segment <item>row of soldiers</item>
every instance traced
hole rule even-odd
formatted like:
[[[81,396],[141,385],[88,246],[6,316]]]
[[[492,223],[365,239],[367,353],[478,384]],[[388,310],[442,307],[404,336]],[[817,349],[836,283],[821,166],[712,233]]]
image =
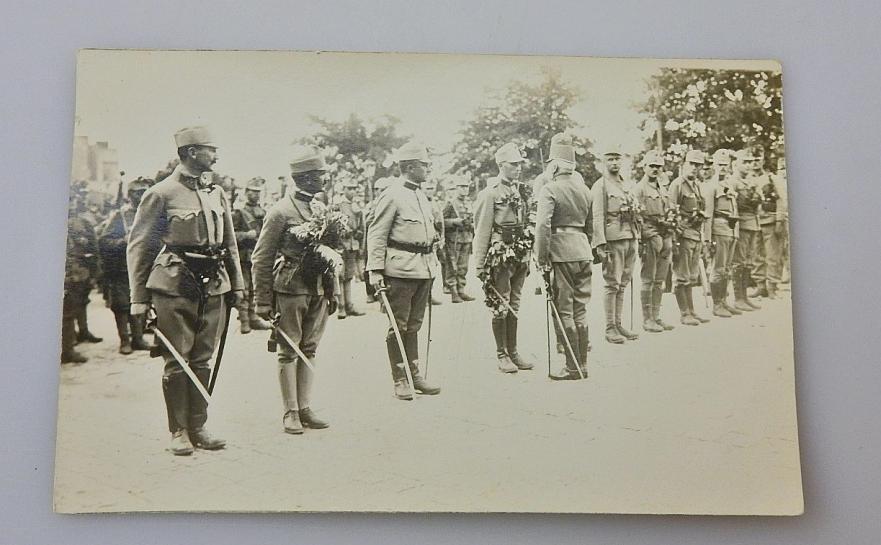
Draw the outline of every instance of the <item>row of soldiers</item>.
[[[348,216],[349,234],[342,246],[310,237],[311,227],[330,216],[323,198],[327,169],[322,150],[307,145],[297,148],[290,162],[293,188],[267,212],[257,209],[258,184],[246,190],[247,205],[234,214],[229,196],[213,182],[211,173],[217,158],[217,143],[205,127],[189,127],[174,134],[180,163],[168,177],[144,191],[127,228],[126,263],[129,286],[129,314],[139,324],[152,308],[159,355],[165,360],[162,383],[174,455],[191,454],[194,448],[219,449],[226,443],[204,430],[210,393],[216,377],[231,306],[238,305],[243,328],[270,328],[277,343],[284,432],[293,434],[329,427],[310,407],[316,353],[329,316],[337,312],[357,315],[344,284],[357,276],[363,229],[367,279],[390,321],[385,342],[397,399],[441,393],[423,377],[418,337],[440,267],[437,250],[444,248],[449,272],[445,279],[454,301],[472,299],[464,290],[470,252],[492,315],[491,321],[500,370],[507,373],[534,368],[518,351],[519,302],[531,261],[540,270],[559,339],[566,355],[565,365],[552,379],[586,378],[589,343],[586,318],[592,262],[602,262],[606,289],[606,340],[617,344],[638,337],[622,325],[623,298],[639,247],[643,247],[643,326],[648,332],[673,329],[658,317],[663,282],[671,257],[682,324],[694,325],[707,319],[695,313],[690,291],[700,283],[699,259],[714,240],[718,247],[727,237],[742,243],[744,217],[767,209],[766,203],[744,213],[738,188],[721,173],[707,187],[723,187],[711,196],[693,176],[705,158],[691,151],[679,177],[666,188],[657,174],[664,164],[659,154],[646,154],[646,177],[636,186],[620,177],[620,151],[604,153],[605,175],[590,187],[575,170],[575,150],[568,135],[554,135],[543,175],[530,188],[520,181],[524,159],[514,144],[506,144],[495,153],[500,175],[490,180],[471,209],[468,184],[462,182],[454,199],[440,207],[423,191],[431,167],[427,148],[413,141],[394,152],[400,175],[377,183],[377,197],[361,212],[345,206],[330,207]],[[742,258],[733,268],[725,256],[732,255],[730,244],[713,256],[714,297],[722,317],[729,274],[748,266],[753,252],[743,243]],[[737,180],[746,180],[750,153],[739,153]],[[735,281],[735,310],[753,302],[740,298],[740,284]],[[712,228],[723,219],[734,233],[718,233]],[[354,187],[346,187],[342,200],[351,202]],[[210,361],[218,353],[213,377]]]

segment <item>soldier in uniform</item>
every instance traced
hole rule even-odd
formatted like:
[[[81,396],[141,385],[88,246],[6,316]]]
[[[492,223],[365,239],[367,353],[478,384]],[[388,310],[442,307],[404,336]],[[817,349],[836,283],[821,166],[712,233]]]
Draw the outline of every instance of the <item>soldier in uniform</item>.
[[[130,314],[130,289],[126,255],[129,234],[139,205],[144,193],[152,185],[153,181],[140,177],[128,182],[127,193],[129,202],[110,215],[99,234],[98,241],[103,267],[103,281],[107,305],[113,312],[120,341],[119,354],[130,354],[135,350],[150,350],[144,338],[144,315],[134,316]]]
[[[654,150],[648,150],[642,162],[645,174],[636,187],[635,193],[641,208],[643,221],[641,251],[642,260],[641,275],[641,302],[643,313],[643,329],[648,332],[660,332],[672,330],[674,326],[663,321],[660,316],[660,310],[665,281],[671,266],[674,228],[670,221],[673,209],[667,189],[661,185],[660,174],[664,166],[664,160],[662,154]]]
[[[472,241],[474,237],[473,209],[470,197],[470,182],[464,175],[455,179],[455,195],[447,201],[443,214],[446,239],[445,250],[447,261],[445,283],[451,295],[451,303],[458,303],[472,301],[476,298],[469,295],[465,290],[469,259],[472,251]]]
[[[211,183],[212,168],[217,158],[217,144],[206,127],[187,127],[174,134],[180,163],[169,176],[145,192],[131,228],[127,257],[131,295],[131,315],[144,315],[151,304],[155,310],[158,330],[164,334],[187,363],[202,384],[208,386],[211,372],[210,365],[227,305],[234,305],[241,299],[244,288],[229,203],[223,191]],[[204,428],[207,418],[207,404],[171,352],[163,348],[161,352],[165,363],[162,384],[172,441],[171,450],[174,455],[189,455],[196,448],[211,450],[223,448],[226,441],[211,436]]]
[[[535,252],[538,265],[548,278],[553,271],[553,298],[566,336],[574,353],[575,359],[569,349],[565,351],[565,368],[550,376],[554,380],[572,380],[587,376],[588,330],[587,317],[587,306],[591,297],[592,259],[590,236],[592,229],[592,200],[591,191],[580,176],[575,176],[575,152],[570,138],[562,133],[552,138],[549,156],[549,182],[543,185],[537,197]]]
[[[620,173],[621,153],[617,148],[612,148],[603,154],[605,173],[592,185],[593,245],[603,263],[603,274],[605,282],[605,294],[604,303],[606,319],[605,337],[608,343],[619,344],[638,339],[638,334],[625,329],[622,322],[625,290],[631,281],[633,264],[637,255],[639,235],[639,204],[633,183],[623,178]]]
[[[88,300],[88,293],[91,289],[93,271],[96,266],[98,247],[91,224],[81,218],[82,206],[82,196],[75,186],[71,192],[69,203],[68,230],[62,316],[62,336],[61,363],[84,363],[89,359],[74,348],[77,341],[76,330],[76,322]]]
[[[758,289],[758,296],[775,298],[778,284],[781,283],[784,243],[787,230],[787,214],[786,191],[783,179],[764,170],[764,149],[760,146],[753,146],[752,154],[757,157],[753,169],[754,181],[762,198],[759,213],[760,234],[757,238],[755,252],[758,259],[753,273]]]
[[[343,192],[337,205],[338,209],[348,217],[350,229],[349,233],[342,241],[341,253],[343,260],[342,283],[340,307],[337,313],[337,319],[343,319],[349,316],[363,316],[365,313],[354,306],[352,295],[352,285],[353,279],[359,276],[362,241],[365,235],[362,212],[355,201],[355,194],[359,186],[358,181],[350,177],[343,182]]]
[[[707,253],[708,242],[704,240],[706,206],[702,186],[699,180],[699,171],[705,160],[703,152],[696,150],[690,150],[686,154],[679,176],[670,184],[670,199],[673,206],[678,207],[680,230],[673,257],[673,269],[674,291],[680,311],[682,325],[697,326],[710,320],[699,315],[694,311],[693,294],[693,287],[700,285],[700,275],[701,257]]]
[[[748,297],[747,290],[750,279],[751,270],[755,259],[756,238],[761,230],[758,219],[759,207],[761,203],[761,195],[752,178],[753,168],[753,163],[756,159],[749,149],[741,149],[736,153],[735,174],[732,183],[737,194],[738,226],[738,233],[731,265],[732,282],[735,296],[735,303],[734,308],[742,312],[752,311],[762,308]]]
[[[376,290],[386,290],[389,306],[403,341],[405,354],[401,353],[394,331],[390,326],[386,336],[386,343],[396,398],[403,400],[412,400],[414,391],[426,395],[440,394],[440,388],[429,384],[420,373],[419,364],[418,335],[430,297],[433,280],[437,275],[439,266],[436,260],[435,251],[439,239],[431,204],[419,186],[426,182],[429,166],[428,150],[417,142],[409,142],[396,151],[396,156],[403,178],[402,183],[393,183],[378,198],[368,227],[367,242],[369,280]],[[404,365],[409,365],[414,384],[409,384]]]
[[[252,254],[264,222],[266,212],[260,204],[260,198],[266,182],[263,178],[256,177],[249,180],[245,188],[245,203],[240,209],[233,209],[232,213],[235,235],[239,250],[240,263],[245,287],[243,299],[237,307],[241,333],[248,334],[252,330],[266,330],[270,328],[270,324],[256,315],[252,274]]]
[[[499,169],[499,176],[488,180],[487,185],[478,195],[474,211],[476,225],[473,245],[476,273],[484,284],[489,300],[500,297],[501,301],[493,311],[492,329],[496,345],[499,371],[508,373],[532,369],[534,365],[520,357],[517,345],[518,317],[522,288],[529,271],[529,261],[531,241],[527,230],[528,220],[529,195],[523,184],[519,181],[524,160],[514,143],[506,143],[495,152],[495,160]],[[520,248],[522,256],[502,259],[504,252]],[[488,266],[490,260],[497,260],[496,266]],[[490,249],[501,251],[490,255]]]
[[[74,249],[88,273],[88,280],[74,283],[72,290],[75,311],[76,335],[76,343],[97,343],[102,342],[103,338],[97,337],[90,331],[88,323],[88,306],[92,289],[100,283],[102,276],[97,239],[97,226],[100,220],[95,196],[84,188],[78,194],[75,218],[72,223],[72,227],[78,241]]]
[[[731,265],[735,245],[736,225],[738,220],[737,195],[732,179],[729,175],[730,156],[727,150],[721,149],[713,153],[714,177],[703,187],[706,209],[705,240],[710,240],[714,248],[711,271],[709,275],[710,288],[713,299],[713,315],[724,318],[741,314],[741,311],[728,304],[727,299],[728,284],[730,279]]]
[[[440,265],[441,273],[440,277],[442,281],[445,277],[446,252],[445,243],[445,224],[443,216],[444,203],[442,199],[438,199],[438,189],[436,181],[432,179],[427,179],[422,186],[422,190],[431,204],[432,213],[434,220],[435,233],[438,233],[439,239],[436,250],[436,256]],[[434,296],[433,290],[429,301],[433,305],[441,305],[442,301]]]
[[[337,310],[336,285],[325,276],[313,272],[306,264],[315,257],[308,252],[313,252],[296,233],[294,228],[308,222],[316,212],[322,211],[326,206],[315,198],[321,192],[327,168],[321,150],[311,146],[298,146],[294,151],[290,166],[296,190],[279,200],[269,211],[252,257],[257,314],[267,320],[275,310],[278,315],[278,327],[291,338],[314,366],[316,352],[330,314]],[[279,379],[283,404],[283,430],[290,434],[303,434],[304,428],[319,429],[327,428],[329,424],[318,418],[311,408],[311,392],[315,376],[307,363],[302,361],[294,349],[285,342],[280,342],[278,347]]]

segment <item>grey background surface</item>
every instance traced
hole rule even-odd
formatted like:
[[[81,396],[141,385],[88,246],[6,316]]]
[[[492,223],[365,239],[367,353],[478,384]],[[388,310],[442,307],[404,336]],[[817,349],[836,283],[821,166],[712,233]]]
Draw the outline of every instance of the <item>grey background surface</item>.
[[[0,354],[4,363],[0,392],[0,543],[430,543],[475,542],[498,543],[878,543],[881,470],[879,299],[878,281],[881,202],[878,179],[881,150],[881,107],[878,24],[881,12],[878,2],[670,2],[650,7],[637,2],[580,3],[576,2],[313,2],[117,2],[5,2],[0,47],[4,85],[0,106],[3,183],[0,216],[4,266],[0,267]],[[724,58],[776,58],[784,64],[784,101],[793,235],[793,278],[799,418],[807,513],[798,519],[622,516],[513,516],[221,515],[57,516],[51,512],[59,333],[66,207],[73,125],[75,52],[80,47],[218,49],[297,49]]]

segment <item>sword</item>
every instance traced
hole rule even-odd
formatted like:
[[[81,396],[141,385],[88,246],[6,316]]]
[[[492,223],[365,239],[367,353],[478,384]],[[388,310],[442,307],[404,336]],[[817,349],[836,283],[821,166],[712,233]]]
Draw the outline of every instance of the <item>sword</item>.
[[[177,351],[169,340],[161,331],[155,323],[155,316],[153,320],[146,326],[152,330],[156,338],[158,338],[181,367],[184,372],[190,379],[193,384],[204,399],[206,403],[210,403],[211,396],[202,384],[181,354]]]
[[[428,376],[429,360],[430,353],[431,339],[432,311],[432,306],[430,299],[429,300],[428,309],[428,318],[427,325],[428,333],[427,331],[426,352],[424,370],[424,376],[427,380]],[[431,298],[431,290],[429,293],[429,298]]]
[[[296,352],[299,357],[313,373],[315,373],[315,369],[308,357],[307,358],[298,345],[283,330],[279,325],[280,313],[276,313],[269,319],[276,333],[281,336],[284,341]]]
[[[558,311],[552,299],[549,285],[545,282],[542,276],[542,281],[548,304],[552,311],[555,321],[559,328],[559,331],[563,338],[567,349],[575,364],[576,369],[581,379],[586,378],[582,371],[577,358],[571,345],[570,341],[566,332]],[[548,344],[550,347],[550,343],[548,340]]]
[[[208,394],[212,394],[216,383],[227,338],[229,329],[232,305],[227,305],[225,322],[223,330],[220,338],[217,355],[215,361],[213,372],[211,376],[207,390]]]
[[[709,309],[708,297],[709,289],[709,284],[706,272],[706,266],[702,255],[699,259],[699,272],[700,278],[702,285],[702,290],[703,296],[705,303],[705,307]]]
[[[407,356],[402,337],[386,294],[388,287],[384,285],[376,291],[380,296],[382,302],[386,310],[387,316],[392,328],[397,341],[398,346],[402,356],[402,359],[407,360]],[[406,376],[411,386],[414,384],[408,361],[404,361],[404,368]]]

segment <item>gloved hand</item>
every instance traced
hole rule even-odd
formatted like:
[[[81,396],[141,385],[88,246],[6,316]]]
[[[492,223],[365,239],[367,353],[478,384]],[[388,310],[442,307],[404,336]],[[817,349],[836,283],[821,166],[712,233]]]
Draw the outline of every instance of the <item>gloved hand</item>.
[[[375,290],[379,291],[385,288],[385,282],[383,273],[377,270],[375,271],[369,271],[369,283],[373,286]]]
[[[269,321],[271,318],[272,310],[271,306],[267,305],[258,305],[255,312],[256,312],[257,316],[264,320]]]
[[[594,252],[596,256],[601,262],[605,262],[609,255],[607,245],[603,243],[594,248]]]
[[[132,303],[130,307],[130,314],[134,316],[138,315],[142,315],[147,313],[149,308],[149,303]]]
[[[227,304],[231,307],[235,307],[239,305],[244,299],[244,294],[242,290],[234,290],[227,293]]]
[[[338,300],[334,297],[329,297],[328,300],[328,309],[329,315],[331,315],[335,314],[338,309],[339,305]]]

